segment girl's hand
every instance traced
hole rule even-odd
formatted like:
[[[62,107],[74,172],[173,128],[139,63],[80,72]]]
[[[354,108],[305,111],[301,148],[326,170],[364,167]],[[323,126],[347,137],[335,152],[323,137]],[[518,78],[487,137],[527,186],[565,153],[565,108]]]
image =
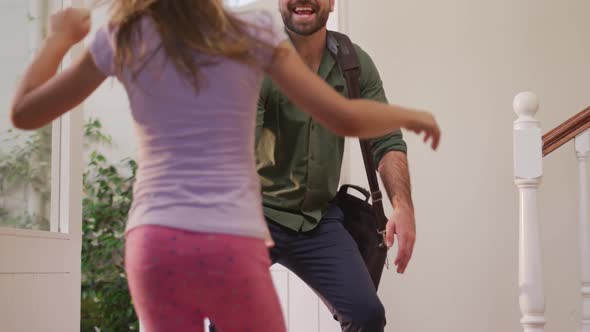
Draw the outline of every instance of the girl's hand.
[[[64,47],[71,47],[82,40],[89,33],[91,26],[91,16],[89,10],[82,8],[72,8],[70,7],[53,14],[50,19],[48,38],[52,39],[57,42],[62,43]]]
[[[409,130],[419,135],[425,133],[424,142],[426,142],[432,137],[432,143],[431,145],[434,150],[436,150],[439,144],[441,134],[440,129],[435,119],[431,113],[427,112],[415,111],[411,115],[409,120],[404,127]]]

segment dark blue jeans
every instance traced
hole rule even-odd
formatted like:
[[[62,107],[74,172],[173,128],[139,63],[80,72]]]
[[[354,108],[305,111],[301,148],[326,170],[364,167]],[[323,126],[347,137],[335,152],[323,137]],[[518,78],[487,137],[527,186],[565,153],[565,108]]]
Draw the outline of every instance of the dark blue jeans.
[[[341,224],[343,217],[342,211],[337,206],[332,206],[327,210],[318,227],[311,231],[303,233],[290,230],[272,221],[267,220],[273,239],[276,244],[270,251],[272,262],[281,264],[297,275],[317,293],[333,314],[335,319],[340,323],[344,332],[384,332],[385,320],[385,313],[384,308],[377,295],[368,272],[353,239]]]

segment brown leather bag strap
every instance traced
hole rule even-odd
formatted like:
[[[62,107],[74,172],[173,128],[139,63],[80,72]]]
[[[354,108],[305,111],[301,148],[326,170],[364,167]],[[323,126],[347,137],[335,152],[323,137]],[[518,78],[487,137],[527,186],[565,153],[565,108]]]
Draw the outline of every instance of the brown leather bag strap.
[[[349,37],[343,34],[329,30],[329,34],[335,38],[339,45],[338,52],[336,58],[342,72],[347,83],[349,99],[356,99],[361,98],[360,79],[361,70],[359,61],[353,45]],[[372,205],[378,218],[379,222],[377,226],[380,231],[384,230],[387,220],[384,211],[382,200],[383,197],[376,174],[376,169],[369,140],[360,140],[361,149],[369,185],[371,191]]]

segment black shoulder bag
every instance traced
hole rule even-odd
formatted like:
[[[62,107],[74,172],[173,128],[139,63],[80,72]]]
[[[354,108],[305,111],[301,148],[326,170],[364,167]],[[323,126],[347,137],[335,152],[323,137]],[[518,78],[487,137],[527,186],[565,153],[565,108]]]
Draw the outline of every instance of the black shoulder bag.
[[[342,186],[332,202],[341,208],[344,215],[344,226],[356,242],[373,281],[375,288],[378,288],[383,270],[387,260],[388,249],[384,242],[384,238],[387,221],[382,204],[382,194],[380,190],[369,140],[360,140],[361,148],[371,193],[359,186],[347,184]],[[348,89],[349,99],[361,98],[360,81],[360,64],[352,43],[348,36],[337,32],[329,31],[339,44],[338,52],[336,56],[338,64],[344,75]],[[348,193],[349,188],[359,191],[365,198],[364,200]]]

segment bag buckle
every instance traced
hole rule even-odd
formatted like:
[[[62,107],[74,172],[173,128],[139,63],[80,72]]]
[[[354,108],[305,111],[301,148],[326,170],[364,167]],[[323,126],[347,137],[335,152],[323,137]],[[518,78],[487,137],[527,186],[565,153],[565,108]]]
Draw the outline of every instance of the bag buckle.
[[[379,245],[380,248],[385,248],[387,247],[385,243],[386,239],[386,229],[382,229],[384,230],[377,230],[377,234],[378,232],[379,236],[380,234],[382,239]]]
[[[381,234],[382,239],[381,243],[379,245],[380,248],[386,248],[387,251],[388,249],[385,243],[386,239],[386,229],[382,229],[384,230],[378,230],[377,232],[380,236]],[[388,270],[390,269],[389,258],[387,254],[385,262],[385,266]]]
[[[382,201],[382,194],[380,190],[376,191],[371,193],[372,203],[374,204],[378,202]]]

